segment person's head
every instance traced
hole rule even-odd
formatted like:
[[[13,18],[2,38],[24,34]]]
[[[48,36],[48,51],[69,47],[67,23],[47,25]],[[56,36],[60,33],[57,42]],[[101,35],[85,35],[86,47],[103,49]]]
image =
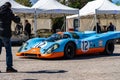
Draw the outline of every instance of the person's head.
[[[25,23],[28,23],[28,20],[25,20]]]
[[[97,22],[97,26],[98,25],[101,23]]]
[[[112,22],[110,22],[110,25],[112,25]]]
[[[4,5],[8,8],[11,8],[12,6],[10,2],[6,2]]]

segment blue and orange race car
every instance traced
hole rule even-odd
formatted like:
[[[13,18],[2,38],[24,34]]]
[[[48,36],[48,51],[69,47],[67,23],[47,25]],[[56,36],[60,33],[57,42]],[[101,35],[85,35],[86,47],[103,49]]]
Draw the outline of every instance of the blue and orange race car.
[[[74,57],[75,55],[88,54],[98,53],[102,54],[109,55],[113,54],[115,41],[116,39],[120,38],[120,33],[119,31],[109,32],[97,34],[96,32],[92,31],[86,31],[84,32],[59,32],[54,34],[47,38],[33,38],[24,43],[16,54],[18,56],[30,57],[43,58],[53,58],[64,57],[69,59]]]

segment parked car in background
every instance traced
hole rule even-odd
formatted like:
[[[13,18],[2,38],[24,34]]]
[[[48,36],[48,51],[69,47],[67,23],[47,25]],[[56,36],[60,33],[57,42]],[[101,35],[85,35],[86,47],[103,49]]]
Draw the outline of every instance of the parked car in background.
[[[24,34],[24,32],[18,35],[14,32],[12,34],[11,40],[12,46],[20,46],[29,39],[28,35],[26,34]]]
[[[37,36],[40,37],[47,37],[51,35],[52,34],[51,29],[38,29],[37,32]]]

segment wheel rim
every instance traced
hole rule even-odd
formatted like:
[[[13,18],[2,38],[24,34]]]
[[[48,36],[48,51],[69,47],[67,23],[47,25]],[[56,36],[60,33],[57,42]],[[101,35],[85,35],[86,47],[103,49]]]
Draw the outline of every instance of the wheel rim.
[[[65,49],[65,55],[67,58],[73,58],[75,53],[75,46],[73,46],[73,44],[69,44],[66,46],[66,49]],[[71,46],[72,45],[72,46]]]

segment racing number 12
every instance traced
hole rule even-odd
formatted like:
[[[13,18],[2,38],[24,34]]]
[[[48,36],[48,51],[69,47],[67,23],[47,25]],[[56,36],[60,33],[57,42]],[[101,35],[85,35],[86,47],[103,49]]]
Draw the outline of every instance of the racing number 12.
[[[83,52],[85,52],[89,50],[89,42],[87,41],[82,41],[81,44],[81,48]]]

